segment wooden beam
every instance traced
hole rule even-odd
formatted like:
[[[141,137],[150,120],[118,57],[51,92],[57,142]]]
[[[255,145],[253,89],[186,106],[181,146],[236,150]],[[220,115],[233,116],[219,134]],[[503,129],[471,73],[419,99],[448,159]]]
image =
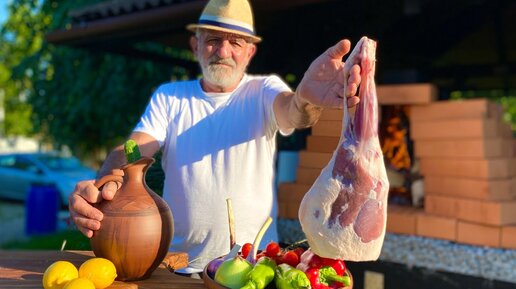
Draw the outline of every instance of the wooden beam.
[[[67,29],[63,29],[52,32],[46,35],[45,39],[52,43],[59,44],[78,45],[98,42],[98,37],[107,36],[111,37],[123,35],[125,37],[129,35],[137,35],[148,29],[155,29],[164,25],[170,29],[179,29],[184,30],[185,25],[196,19],[207,1],[199,0],[184,2],[169,6],[160,7],[156,8],[113,17],[108,17],[94,21],[76,24]]]

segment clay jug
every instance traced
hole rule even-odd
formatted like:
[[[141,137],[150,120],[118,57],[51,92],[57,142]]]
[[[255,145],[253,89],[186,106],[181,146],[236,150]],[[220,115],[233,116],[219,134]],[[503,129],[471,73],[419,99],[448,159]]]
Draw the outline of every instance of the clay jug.
[[[90,241],[95,256],[112,260],[117,270],[117,280],[128,281],[147,279],[163,260],[167,254],[173,234],[173,216],[166,202],[146,185],[145,176],[147,169],[154,163],[154,159],[143,157],[120,168],[124,171],[124,177],[113,175],[106,175],[96,182],[95,186],[100,188],[109,181],[121,181],[122,185],[111,201],[102,201],[96,206],[104,215],[100,228],[94,234]]]

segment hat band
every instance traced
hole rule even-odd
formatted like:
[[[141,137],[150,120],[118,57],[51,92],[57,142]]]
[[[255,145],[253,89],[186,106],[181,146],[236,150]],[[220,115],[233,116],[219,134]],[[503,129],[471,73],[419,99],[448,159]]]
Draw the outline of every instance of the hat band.
[[[220,17],[207,15],[202,15],[199,20],[199,24],[211,25],[232,30],[234,30],[246,33],[251,35],[255,35],[254,31],[253,31],[252,27],[251,27],[245,23],[238,21],[232,20],[224,17]]]

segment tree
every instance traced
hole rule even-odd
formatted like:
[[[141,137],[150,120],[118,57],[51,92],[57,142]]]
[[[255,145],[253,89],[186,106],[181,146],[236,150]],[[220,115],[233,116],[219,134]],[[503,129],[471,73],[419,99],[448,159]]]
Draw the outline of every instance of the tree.
[[[12,1],[8,7],[9,11],[9,17],[0,30],[0,99],[3,100],[5,115],[2,125],[1,133],[7,136],[27,136],[33,134],[33,127],[31,121],[31,116],[32,110],[30,105],[27,100],[31,90],[33,89],[31,79],[33,72],[32,70],[23,70],[17,69],[26,56],[32,55],[41,48],[42,38],[42,27],[49,21],[44,15],[39,13],[38,1]]]
[[[0,80],[10,77],[14,87],[13,92],[9,92],[9,98],[18,95],[20,105],[15,113],[22,114],[32,120],[32,127],[26,129],[29,133],[38,134],[40,138],[58,148],[68,146],[74,154],[84,159],[102,160],[105,156],[105,152],[121,142],[127,137],[143,111],[153,89],[161,83],[168,81],[179,69],[143,60],[129,59],[125,57],[101,52],[94,52],[68,47],[52,45],[42,41],[45,34],[52,30],[66,26],[69,20],[67,15],[69,10],[98,2],[98,0],[62,1],[14,0],[9,7],[11,14],[2,31],[2,40],[6,39],[10,41],[1,47],[2,55],[15,55],[5,68],[0,70]],[[22,103],[30,113],[21,111]]]

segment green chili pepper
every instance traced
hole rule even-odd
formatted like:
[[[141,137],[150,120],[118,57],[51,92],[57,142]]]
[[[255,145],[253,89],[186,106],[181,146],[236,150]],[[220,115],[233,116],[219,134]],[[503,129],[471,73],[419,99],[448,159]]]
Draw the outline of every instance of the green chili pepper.
[[[304,272],[289,265],[284,263],[277,266],[276,270],[276,274],[275,283],[277,289],[306,289],[310,288],[310,281],[307,276]]]
[[[251,271],[247,275],[248,280],[245,285],[240,288],[242,289],[263,289],[274,279],[275,275],[276,264],[270,257],[264,256],[259,259]]]

